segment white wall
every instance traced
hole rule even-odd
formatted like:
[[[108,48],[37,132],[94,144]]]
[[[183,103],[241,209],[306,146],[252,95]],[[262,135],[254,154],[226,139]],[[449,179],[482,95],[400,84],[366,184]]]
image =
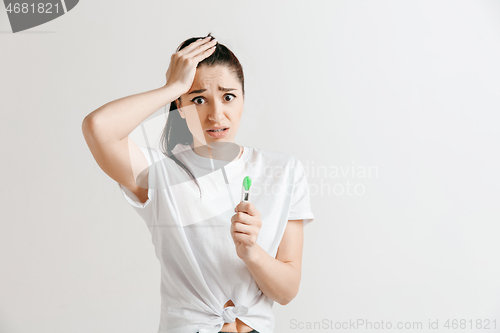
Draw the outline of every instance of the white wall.
[[[298,297],[285,307],[275,303],[276,332],[320,332],[328,329],[296,329],[295,323],[368,320],[375,324],[391,322],[395,328],[398,322],[422,322],[424,330],[430,321],[439,320],[440,332],[447,319],[472,320],[474,332],[477,319],[496,321],[487,332],[500,332],[500,226],[500,159],[498,154],[500,109],[500,1],[251,1],[104,1],[86,0],[61,18],[24,32],[11,34],[5,10],[0,10],[0,107],[2,166],[0,241],[0,332],[156,332],[159,318],[159,267],[146,226],[121,195],[116,184],[96,165],[80,131],[82,118],[108,101],[163,86],[170,55],[184,39],[211,33],[238,56],[245,70],[246,107],[236,143],[294,154],[307,166],[315,221],[306,227],[301,289]],[[318,177],[321,166],[340,173]]]

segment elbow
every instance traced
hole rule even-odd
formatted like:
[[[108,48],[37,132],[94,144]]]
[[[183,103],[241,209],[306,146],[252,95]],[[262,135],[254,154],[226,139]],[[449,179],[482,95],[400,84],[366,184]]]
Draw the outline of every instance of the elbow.
[[[94,139],[97,135],[101,140],[103,138],[103,134],[107,134],[105,133],[107,132],[102,130],[102,120],[98,119],[93,113],[91,113],[84,118],[82,122],[81,129],[84,136],[87,141],[89,137],[90,138]]]
[[[286,304],[290,303],[291,300],[282,300],[277,302],[279,303],[279,304],[283,306],[288,305]]]
[[[97,130],[96,129],[96,122],[95,118],[91,115],[87,115],[82,122],[81,128],[83,136],[89,147],[90,147],[95,144],[98,138],[102,137],[102,135],[97,136],[97,134],[102,133]]]
[[[290,303],[297,295],[299,291],[300,284],[301,278],[301,273],[300,269],[301,268],[297,269],[293,279],[289,285],[290,286],[285,293],[283,293],[282,298],[278,300],[275,300],[281,305],[286,305]]]
[[[282,300],[277,301],[280,305],[284,306],[290,303],[295,297],[294,295],[293,297],[289,297],[281,299]]]
[[[87,115],[83,120],[81,125],[82,133],[84,134],[89,133],[92,127],[92,117],[89,115]]]
[[[277,301],[279,304],[284,306],[290,303],[297,295],[299,290],[298,285],[296,288],[287,295],[284,295],[284,297]]]
[[[83,136],[84,136],[85,140],[88,140],[88,137],[91,130],[91,126],[90,122],[91,122],[89,118],[88,119],[88,115],[87,118],[86,116],[82,122],[81,128]]]
[[[91,131],[94,127],[96,122],[96,120],[92,112],[83,119],[82,124],[82,131],[83,133]]]

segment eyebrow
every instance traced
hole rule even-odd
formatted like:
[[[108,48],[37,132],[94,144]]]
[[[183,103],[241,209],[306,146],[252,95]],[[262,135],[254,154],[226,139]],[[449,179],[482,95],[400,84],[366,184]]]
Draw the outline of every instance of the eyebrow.
[[[219,85],[218,89],[221,91],[225,91],[226,92],[234,90],[237,90],[234,88],[228,88],[220,87]],[[200,90],[195,90],[188,93],[189,94],[195,94],[204,92],[208,89],[198,89]]]

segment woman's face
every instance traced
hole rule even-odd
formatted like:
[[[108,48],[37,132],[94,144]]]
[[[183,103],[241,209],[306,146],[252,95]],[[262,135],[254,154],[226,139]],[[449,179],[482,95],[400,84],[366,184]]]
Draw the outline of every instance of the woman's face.
[[[233,142],[240,123],[241,116],[243,111],[243,97],[241,84],[236,75],[230,72],[226,66],[209,66],[203,65],[197,68],[193,84],[188,92],[180,96],[181,102],[177,101],[179,112],[182,118],[186,119],[188,127],[193,135],[194,141],[194,146],[206,145],[210,146],[210,142]],[[215,127],[228,128],[221,132],[213,132],[209,130]]]

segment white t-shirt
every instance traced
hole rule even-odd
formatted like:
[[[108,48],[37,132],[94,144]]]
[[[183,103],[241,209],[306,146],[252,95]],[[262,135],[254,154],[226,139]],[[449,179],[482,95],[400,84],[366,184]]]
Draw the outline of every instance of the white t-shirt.
[[[268,151],[245,146],[241,158],[224,165],[225,177],[222,168],[214,169],[219,161],[200,156],[193,151],[189,145],[176,145],[173,154],[194,173],[202,191],[201,200],[198,187],[182,168],[158,149],[140,147],[148,160],[149,168],[149,182],[148,199],[144,204],[127,188],[118,184],[124,196],[146,223],[151,233],[156,255],[160,262],[161,270],[161,313],[159,333],[215,333],[220,331],[224,323],[233,323],[236,317],[260,333],[273,333],[275,323],[272,308],[274,301],[262,293],[245,264],[238,256],[230,233],[231,217],[235,214],[234,208],[241,201],[242,183],[245,176],[250,176],[252,180],[249,200],[261,214],[262,225],[257,242],[269,255],[275,258],[288,221],[302,219],[304,227],[314,219],[310,206],[309,189],[304,168],[298,159],[289,154]],[[231,299],[235,306],[223,307]]]

